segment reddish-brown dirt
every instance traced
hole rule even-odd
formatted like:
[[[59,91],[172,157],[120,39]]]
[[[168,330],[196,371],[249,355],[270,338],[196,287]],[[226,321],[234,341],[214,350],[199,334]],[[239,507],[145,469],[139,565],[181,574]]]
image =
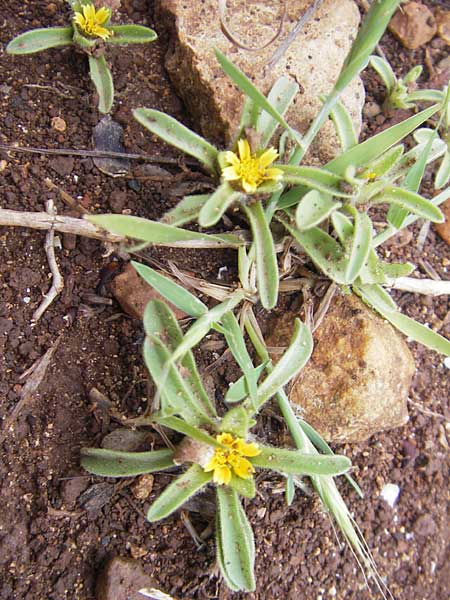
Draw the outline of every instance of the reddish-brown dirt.
[[[120,266],[120,259],[104,256],[104,248],[96,241],[62,235],[57,257],[65,282],[65,289],[34,328],[29,319],[49,286],[49,271],[44,250],[45,234],[26,229],[0,229],[0,345],[1,349],[0,410],[4,422],[17,404],[25,381],[19,377],[60,338],[60,342],[40,390],[22,409],[17,424],[1,433],[0,600],[93,600],[96,574],[110,555],[128,556],[138,548],[141,562],[163,590],[181,599],[228,598],[232,596],[217,576],[212,539],[198,550],[178,514],[161,523],[150,525],[143,517],[149,502],[134,499],[128,483],[115,488],[113,481],[90,478],[79,466],[79,447],[96,445],[116,424],[92,406],[87,395],[93,385],[109,397],[118,410],[133,417],[148,399],[147,378],[141,358],[142,324],[123,315],[116,303],[98,304],[98,296],[109,297],[108,280]],[[404,428],[374,436],[366,443],[338,448],[353,460],[356,477],[366,496],[362,501],[343,482],[340,487],[371,549],[380,572],[397,600],[444,600],[449,595],[448,544],[448,454],[449,378],[441,356],[411,343],[417,366],[410,406],[410,421]],[[330,521],[315,498],[298,492],[291,507],[285,505],[281,478],[263,474],[258,477],[259,495],[247,507],[257,541],[257,592],[246,597],[264,600],[332,598],[362,600],[371,597],[349,549],[336,540]],[[99,118],[84,56],[67,48],[20,58],[2,55],[0,61],[0,143],[48,148],[90,148],[92,128]],[[47,177],[93,213],[127,211],[151,218],[157,218],[183,194],[182,186],[198,176],[171,167],[172,178],[159,181],[142,180],[142,164],[134,164],[129,178],[111,178],[97,170],[90,158],[1,152],[0,204],[8,209],[41,211],[47,198],[53,198],[60,214],[70,214],[59,193],[45,187]],[[127,151],[177,156],[146,133],[131,119],[131,110],[139,106],[156,107],[184,120],[183,107],[169,84],[163,68],[164,40],[148,46],[111,50],[117,97],[113,117],[124,126]],[[12,0],[0,7],[0,43],[3,51],[11,37],[30,28],[64,23],[69,11],[63,1]],[[414,261],[424,275],[424,262],[448,280],[449,248],[431,231],[420,254],[413,238],[403,248],[397,239],[388,249],[391,255]],[[397,298],[406,313],[450,335],[447,301],[398,293]],[[234,270],[233,253],[154,251],[162,262],[169,258],[204,277],[216,278],[218,267],[225,264]],[[237,376],[233,364],[225,362],[207,374],[204,369],[218,357],[212,351],[202,351],[198,359],[206,380],[216,386],[218,400],[227,381]],[[424,50],[408,52],[390,36],[386,36],[383,47],[400,73],[424,59]],[[144,0],[122,0],[121,20],[157,26],[152,20],[152,2]],[[261,420],[255,433],[274,442],[290,443],[281,422],[268,412]],[[400,498],[393,510],[378,495],[387,481],[400,485]],[[430,66],[449,54],[435,39],[426,47]],[[382,102],[382,91],[375,76],[367,75],[368,100]],[[156,475],[152,499],[164,488],[173,475]],[[384,116],[366,122],[365,133],[385,126]],[[52,118],[61,117],[68,127],[62,134],[52,127]],[[193,523],[201,532],[209,520],[192,512]],[[426,68],[422,80],[431,76]]]

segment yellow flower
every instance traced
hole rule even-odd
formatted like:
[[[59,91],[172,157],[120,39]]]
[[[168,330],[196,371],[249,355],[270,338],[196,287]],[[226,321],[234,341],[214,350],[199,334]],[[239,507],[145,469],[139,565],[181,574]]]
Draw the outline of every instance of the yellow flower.
[[[278,153],[275,148],[271,147],[261,153],[252,154],[249,144],[247,140],[242,139],[238,141],[238,154],[231,151],[225,152],[225,160],[229,165],[222,169],[222,177],[228,181],[238,181],[243,189],[247,193],[255,193],[260,185],[267,181],[277,182],[281,179],[283,174],[282,170],[275,167],[269,167],[278,157]]]
[[[90,4],[82,6],[82,13],[78,12],[75,12],[73,20],[83,33],[91,37],[98,37],[104,40],[111,36],[112,32],[102,25],[108,22],[111,13],[110,9],[103,7],[96,11],[94,5]]]
[[[225,447],[215,449],[214,453],[211,459],[204,469],[207,472],[214,471],[213,481],[218,484],[229,484],[233,474],[243,479],[247,479],[251,478],[255,470],[252,464],[246,457],[253,457],[259,455],[260,451],[256,444],[247,442],[240,438],[235,438],[231,433],[222,433],[216,436],[217,441]]]

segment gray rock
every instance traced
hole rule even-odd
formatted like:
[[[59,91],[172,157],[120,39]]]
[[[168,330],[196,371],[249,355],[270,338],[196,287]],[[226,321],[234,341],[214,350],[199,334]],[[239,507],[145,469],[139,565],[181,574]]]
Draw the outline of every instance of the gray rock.
[[[263,93],[267,93],[274,82],[281,75],[292,76],[301,87],[287,118],[290,125],[304,133],[321,106],[320,96],[331,90],[357,32],[360,18],[358,9],[353,0],[326,0],[314,17],[298,35],[284,55],[269,73],[264,73],[265,66],[279,44],[293,28],[311,2],[306,0],[289,3],[284,32],[278,40],[267,48],[257,52],[242,51],[231,44],[221,31],[217,0],[192,1],[178,0],[156,0],[157,21],[170,30],[171,44],[166,59],[166,67],[179,95],[183,98],[198,127],[206,137],[220,144],[229,144],[239,120],[243,99],[242,95],[223,72],[215,58],[213,48],[217,47],[251,78],[253,82]],[[229,25],[236,37],[248,46],[260,46],[271,37],[279,22],[278,3],[268,3],[261,0],[249,3],[245,0],[229,0],[227,4]],[[323,128],[308,162],[326,161],[334,157],[339,147],[332,123],[328,122]],[[356,78],[344,93],[342,99],[352,115],[356,128],[360,130],[364,91],[360,79]]]
[[[289,399],[300,410],[306,421],[318,430],[326,440],[335,442],[352,441],[363,441],[375,433],[403,425],[408,421],[407,398],[415,368],[414,360],[406,344],[392,326],[367,307],[354,295],[337,297],[314,335],[314,351],[311,359],[290,388]],[[268,341],[269,346],[286,346],[289,342],[294,315],[288,313],[270,329],[275,332]]]

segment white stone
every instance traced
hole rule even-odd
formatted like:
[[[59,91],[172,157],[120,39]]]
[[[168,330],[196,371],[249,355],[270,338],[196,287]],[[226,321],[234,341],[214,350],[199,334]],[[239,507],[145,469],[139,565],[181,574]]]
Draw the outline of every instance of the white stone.
[[[382,489],[380,493],[380,497],[392,508],[393,508],[397,501],[400,494],[400,489],[397,484],[387,483]]]

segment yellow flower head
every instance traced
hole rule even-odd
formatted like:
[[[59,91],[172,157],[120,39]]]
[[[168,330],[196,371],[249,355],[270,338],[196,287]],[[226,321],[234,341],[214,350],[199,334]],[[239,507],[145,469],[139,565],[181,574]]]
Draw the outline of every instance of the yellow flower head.
[[[216,436],[217,441],[224,447],[216,448],[211,459],[204,469],[207,472],[214,471],[213,481],[218,484],[229,484],[233,474],[241,478],[246,479],[251,478],[255,470],[252,464],[246,457],[253,457],[259,455],[260,451],[256,444],[247,442],[240,438],[235,438],[231,433],[222,433]]]
[[[282,170],[275,167],[269,167],[278,157],[278,153],[275,148],[271,147],[261,153],[252,154],[250,146],[247,140],[243,139],[238,141],[238,154],[231,151],[225,152],[225,161],[230,164],[222,169],[222,177],[228,181],[237,181],[246,193],[255,193],[261,184],[268,181],[276,182],[281,179],[283,174]]]
[[[96,10],[93,4],[82,5],[82,13],[76,11],[73,18],[74,23],[78,26],[83,33],[91,37],[97,37],[105,40],[112,35],[112,32],[102,25],[108,22],[111,13],[110,9],[103,7],[96,11]]]

